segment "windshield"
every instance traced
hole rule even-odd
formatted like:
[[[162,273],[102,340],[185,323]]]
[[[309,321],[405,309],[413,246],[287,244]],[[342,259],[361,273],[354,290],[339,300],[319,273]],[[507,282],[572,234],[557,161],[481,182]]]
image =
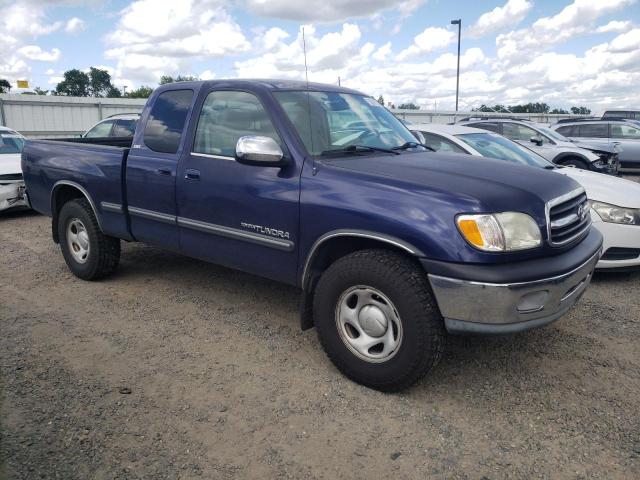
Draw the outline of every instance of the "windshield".
[[[507,160],[511,162],[541,168],[547,168],[553,165],[542,157],[520,146],[508,139],[499,135],[487,133],[474,133],[470,134],[461,134],[455,136],[476,150],[483,156],[503,160]]]
[[[416,139],[405,126],[373,98],[360,95],[333,92],[303,91],[285,91],[273,93],[293,124],[309,152],[315,156],[336,154],[332,152],[342,152],[348,147],[353,146],[388,149],[411,143],[416,143]],[[421,146],[414,147],[422,150]]]
[[[12,154],[21,153],[23,148],[25,138],[15,132],[9,132],[5,131],[0,133],[0,154]]]
[[[537,127],[539,131],[540,131],[546,135],[556,140],[566,142],[570,142],[572,141],[558,132],[546,127]]]

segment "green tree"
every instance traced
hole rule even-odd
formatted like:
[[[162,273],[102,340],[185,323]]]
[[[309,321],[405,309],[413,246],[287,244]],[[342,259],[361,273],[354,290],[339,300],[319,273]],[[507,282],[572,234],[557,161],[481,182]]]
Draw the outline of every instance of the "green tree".
[[[178,82],[191,81],[197,81],[198,77],[185,75],[186,76],[179,75],[175,78],[171,76],[163,75],[160,80],[159,84],[161,85]]]
[[[88,74],[77,69],[73,69],[64,72],[64,79],[56,85],[55,94],[58,95],[82,97],[90,96],[91,90],[91,80]]]
[[[509,106],[508,110],[513,113],[549,113],[550,109],[549,105],[545,103],[537,102],[535,103],[528,103],[523,105],[519,105]]]
[[[566,114],[570,113],[566,110],[561,108],[555,108],[549,112],[552,114]]]
[[[64,73],[64,80],[57,84],[54,95],[60,95],[86,97],[90,96],[97,97],[121,97],[122,93],[111,82],[111,75],[105,70],[93,67],[90,68],[88,73],[75,69],[69,70]]]
[[[411,102],[407,103],[399,104],[398,109],[415,110],[419,110],[420,108],[421,107]]]
[[[378,102],[379,103],[384,106],[385,104],[384,97],[381,95],[380,95],[377,100]]]
[[[152,94],[153,90],[154,89],[148,86],[140,86],[140,87],[131,91],[126,94],[126,97],[131,98],[147,98]]]
[[[583,106],[579,106],[579,107],[570,107],[571,113],[576,114],[586,115],[591,114],[591,110]]]
[[[5,79],[0,79],[0,93],[9,93],[11,89],[11,84]]]
[[[49,92],[49,90],[44,90],[37,86],[34,89],[34,93],[37,95],[47,95]]]

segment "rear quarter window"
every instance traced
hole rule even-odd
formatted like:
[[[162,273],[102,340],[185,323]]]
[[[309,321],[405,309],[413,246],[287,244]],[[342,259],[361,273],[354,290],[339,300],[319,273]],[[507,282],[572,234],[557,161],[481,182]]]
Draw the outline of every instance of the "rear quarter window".
[[[577,137],[578,135],[578,130],[577,126],[573,125],[568,125],[570,126],[565,126],[557,128],[556,131],[562,135],[566,137]]]
[[[608,123],[599,123],[597,124],[585,124],[579,125],[579,137],[604,138],[608,137]]]
[[[186,90],[171,90],[159,94],[155,101],[148,118],[144,132],[144,142],[147,147],[156,152],[171,153],[176,153],[179,147],[193,95],[193,90]]]

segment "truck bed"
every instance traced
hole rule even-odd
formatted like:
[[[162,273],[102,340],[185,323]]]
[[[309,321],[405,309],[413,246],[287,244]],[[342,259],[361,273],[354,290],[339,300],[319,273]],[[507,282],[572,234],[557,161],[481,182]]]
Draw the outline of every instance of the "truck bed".
[[[28,194],[32,208],[45,215],[52,216],[52,206],[61,189],[72,187],[83,190],[92,203],[100,224],[105,233],[125,239],[129,237],[126,215],[124,209],[117,211],[110,210],[108,205],[126,205],[124,191],[126,161],[132,141],[131,137],[121,138],[78,138],[43,140],[27,140],[22,155],[22,166],[24,177],[29,180]]]

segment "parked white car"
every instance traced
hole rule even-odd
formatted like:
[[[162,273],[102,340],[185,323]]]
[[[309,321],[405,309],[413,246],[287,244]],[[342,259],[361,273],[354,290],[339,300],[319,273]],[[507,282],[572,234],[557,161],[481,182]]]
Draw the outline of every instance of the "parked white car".
[[[25,187],[21,167],[21,154],[25,138],[17,132],[6,127],[0,126],[0,211],[6,210],[11,208],[28,206],[24,195]]]
[[[584,187],[591,204],[591,217],[594,225],[604,236],[603,255],[597,265],[596,269],[612,269],[640,266],[640,184],[614,176],[574,168],[555,165],[529,149],[498,134],[479,129],[457,125],[415,124],[410,126],[411,130],[422,134],[425,144],[437,151],[463,153],[519,163],[539,168],[545,168],[570,177],[579,183]]]

